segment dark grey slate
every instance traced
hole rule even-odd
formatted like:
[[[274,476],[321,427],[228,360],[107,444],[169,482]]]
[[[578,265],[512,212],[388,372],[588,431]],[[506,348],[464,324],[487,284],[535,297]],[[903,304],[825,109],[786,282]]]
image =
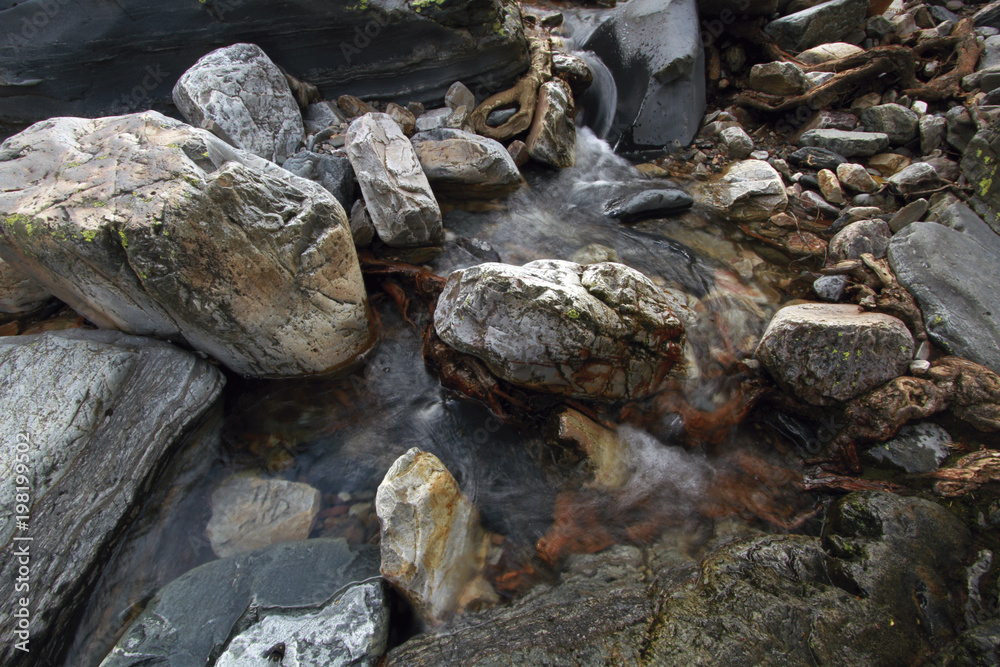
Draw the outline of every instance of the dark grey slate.
[[[283,168],[297,175],[317,182],[334,195],[344,208],[346,212],[350,212],[353,201],[356,182],[354,171],[348,158],[315,153],[310,151],[300,151],[286,160],[283,164]]]
[[[864,22],[868,7],[868,0],[831,0],[775,20],[765,26],[765,30],[784,50],[802,51],[821,44],[841,41]]]

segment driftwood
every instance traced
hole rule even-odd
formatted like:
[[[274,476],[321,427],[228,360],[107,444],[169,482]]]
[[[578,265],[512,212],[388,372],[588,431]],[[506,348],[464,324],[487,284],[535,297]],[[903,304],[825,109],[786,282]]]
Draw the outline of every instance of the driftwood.
[[[967,494],[990,482],[1000,482],[1000,451],[986,449],[974,452],[961,458],[954,467],[946,468],[929,473],[928,477],[940,480],[934,485],[935,492],[946,497],[955,497]]]
[[[490,96],[472,112],[470,120],[476,133],[498,141],[503,141],[527,130],[532,123],[537,100],[539,87],[552,77],[552,55],[549,37],[533,36],[529,38],[530,58],[530,69],[513,87]],[[517,112],[502,125],[495,127],[487,125],[487,118],[494,110],[517,107]]]

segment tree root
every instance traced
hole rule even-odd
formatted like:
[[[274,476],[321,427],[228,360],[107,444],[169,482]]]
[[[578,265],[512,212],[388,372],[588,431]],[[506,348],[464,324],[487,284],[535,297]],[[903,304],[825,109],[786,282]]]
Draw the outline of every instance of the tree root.
[[[530,60],[529,70],[513,87],[490,96],[473,111],[470,117],[470,121],[476,133],[500,141],[506,140],[528,129],[532,123],[537,100],[539,87],[552,77],[552,54],[548,37],[529,36]],[[487,125],[488,117],[494,110],[517,107],[517,112],[502,125],[495,127]]]
[[[972,18],[966,18],[959,22],[950,37],[958,39],[955,45],[956,66],[949,72],[933,79],[928,83],[922,86],[916,86],[905,89],[902,94],[927,101],[938,101],[963,95],[960,86],[962,78],[974,72],[982,51],[974,31],[975,27]]]

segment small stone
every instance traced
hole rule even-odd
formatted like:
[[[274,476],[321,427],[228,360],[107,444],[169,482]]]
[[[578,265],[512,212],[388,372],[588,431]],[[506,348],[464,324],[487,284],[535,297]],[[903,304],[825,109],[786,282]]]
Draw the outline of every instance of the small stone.
[[[833,276],[823,276],[815,280],[812,286],[813,290],[817,297],[826,302],[835,303],[840,301],[844,294],[848,281],[847,277],[842,275],[835,275]]]
[[[872,156],[888,147],[890,142],[888,135],[883,133],[863,132],[848,132],[836,130],[812,130],[803,134],[800,140],[801,146],[811,146],[825,148],[848,158],[856,156]]]
[[[919,115],[907,108],[897,104],[881,104],[864,110],[861,115],[861,124],[870,132],[877,132],[886,134],[892,144],[899,145],[905,144],[917,137]]]
[[[810,88],[811,84],[802,69],[793,63],[787,62],[769,62],[771,63],[756,64],[751,69],[749,80],[750,87],[754,90],[773,95],[790,96],[802,94]]]
[[[720,133],[720,139],[727,148],[729,158],[737,160],[741,160],[747,158],[753,150],[754,145],[752,140],[748,134],[740,127],[731,127],[724,130]]]
[[[916,359],[910,363],[909,368],[911,374],[918,377],[925,375],[931,369],[931,362],[925,359]]]
[[[956,106],[949,110],[946,115],[947,127],[947,132],[946,136],[947,142],[960,152],[964,152],[969,143],[977,132],[977,126],[966,108],[962,106]]]
[[[945,5],[946,8],[951,11],[954,12],[960,11],[965,5],[962,0],[949,0]]]
[[[374,239],[376,231],[371,219],[366,210],[363,201],[359,199],[355,201],[352,207],[350,217],[350,223],[353,240],[356,247],[361,248],[367,247]]]
[[[593,83],[593,72],[584,60],[577,56],[563,52],[553,52],[553,74],[568,83],[574,96],[582,95]]]
[[[862,165],[854,163],[845,163],[837,166],[836,173],[842,184],[855,192],[868,193],[876,192],[879,188],[877,183]]]
[[[941,147],[945,141],[947,130],[947,120],[943,117],[932,115],[928,115],[921,118],[918,124],[920,136],[920,151],[925,155]]]
[[[476,108],[476,100],[475,95],[462,83],[457,81],[451,85],[446,93],[444,100],[447,107],[454,110],[460,107],[464,107],[470,112]]]
[[[706,199],[708,203],[722,210],[735,219],[748,221],[765,220],[775,213],[784,210],[788,203],[788,197],[780,174],[766,162],[755,160],[746,160],[731,165],[723,177],[706,191]]]
[[[767,161],[771,164],[769,157],[769,152],[766,150],[755,150],[750,153],[750,157],[754,159]],[[787,171],[787,163],[785,167]],[[778,161],[783,162],[783,159]],[[774,166],[773,162],[771,166]]]
[[[429,110],[417,117],[416,124],[416,128],[418,132],[423,132],[445,127],[446,120],[451,116],[452,110],[446,107],[442,108]]]
[[[848,259],[860,259],[861,255],[867,253],[871,254],[877,259],[885,257],[891,236],[890,228],[885,221],[878,219],[853,222],[837,233],[831,240],[829,244],[830,261],[837,262]]]
[[[914,163],[887,179],[897,193],[905,195],[933,190],[943,186],[944,182],[931,164],[923,163]]]
[[[389,103],[386,107],[385,113],[391,117],[400,127],[406,136],[412,137],[416,130],[416,118],[409,110],[395,103]]]
[[[789,159],[792,163],[815,169],[830,169],[834,170],[841,164],[847,162],[847,158],[840,154],[825,148],[809,147],[805,147],[797,150],[789,155]]]
[[[842,42],[832,42],[811,48],[798,54],[797,59],[802,62],[808,65],[815,65],[843,58],[863,52],[863,49],[855,45]]]
[[[518,110],[511,108],[509,109],[500,109],[492,111],[487,118],[487,125],[491,127],[500,127],[510,119]]]
[[[824,169],[819,172],[817,176],[821,193],[830,202],[836,204],[844,204],[846,200],[840,183],[836,175],[828,169]]]
[[[856,98],[852,103],[850,107],[851,112],[858,114],[862,113],[865,110],[881,103],[881,95],[875,92],[871,92]]]
[[[887,177],[891,176],[907,166],[911,163],[911,159],[897,153],[881,153],[872,157],[868,163],[870,167],[878,171],[883,177]]]
[[[604,205],[604,214],[609,217],[626,221],[631,221],[651,217],[660,217],[689,209],[695,203],[691,196],[679,190],[671,189],[651,189],[622,197],[618,197],[610,200]]]
[[[514,161],[515,165],[519,168],[528,162],[530,158],[527,147],[523,141],[519,140],[514,140],[508,145],[507,149]]]
[[[819,86],[832,79],[835,75],[835,73],[829,72],[808,72],[806,75],[813,87]]]
[[[889,228],[894,233],[898,232],[906,226],[914,222],[920,221],[926,213],[929,207],[929,203],[926,199],[920,198],[908,204],[895,213],[889,222]]]
[[[371,113],[377,110],[366,102],[355,96],[351,95],[343,95],[338,98],[337,103],[338,107],[349,120],[363,115],[367,113]]]
[[[346,119],[336,106],[327,101],[323,101],[309,105],[303,115],[305,131],[310,134],[315,134],[333,125],[345,122]]]
[[[924,116],[928,110],[928,103],[919,100],[912,103],[910,109],[920,117]]]

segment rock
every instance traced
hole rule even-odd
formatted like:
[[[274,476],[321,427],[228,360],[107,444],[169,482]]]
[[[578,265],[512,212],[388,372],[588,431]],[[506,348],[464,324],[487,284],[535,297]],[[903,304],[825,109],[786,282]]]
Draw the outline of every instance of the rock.
[[[953,182],[958,181],[961,175],[961,169],[959,164],[941,155],[934,157],[928,157],[920,161],[931,166],[944,181],[949,181]]]
[[[182,436],[200,427],[226,383],[221,373],[206,362],[172,345],[116,332],[75,330],[37,335],[0,337],[0,437],[5,446],[0,452],[0,505],[12,516],[18,486],[29,488],[27,519],[28,529],[17,530],[14,521],[5,521],[0,532],[6,555],[0,562],[0,590],[10,604],[0,620],[0,630],[12,640],[0,646],[0,661],[7,665],[16,663],[15,641],[29,640],[16,634],[18,609],[30,609],[30,656],[39,664],[58,664],[65,639],[73,635],[76,622],[89,601],[95,577],[122,539],[159,477],[159,472],[180,444]],[[30,562],[30,607],[16,605],[28,591],[16,589],[19,563],[13,555],[22,544],[27,544]],[[11,541],[19,537],[30,537],[30,542]]]
[[[491,127],[499,127],[508,121],[518,110],[511,108],[509,109],[499,109],[491,112],[487,118],[487,124]]]
[[[337,105],[341,112],[349,119],[353,119],[368,113],[374,113],[378,111],[370,104],[357,96],[346,94],[338,97],[337,101]]]
[[[560,443],[573,447],[583,455],[588,471],[588,481],[584,484],[589,488],[608,490],[623,488],[630,478],[619,437],[616,432],[600,425],[578,411],[571,408],[564,408],[553,417],[555,439]]]
[[[869,253],[877,259],[885,257],[891,235],[890,227],[885,221],[877,219],[859,221],[851,223],[836,234],[831,240],[829,246],[830,258],[834,263],[848,259],[860,259],[862,254]]]
[[[765,220],[775,213],[783,211],[789,202],[781,177],[775,169],[765,162],[757,160],[746,160],[731,165],[724,176],[707,192],[707,203],[726,212],[731,217],[738,220],[751,221]]]
[[[994,0],[977,11],[973,17],[974,22],[977,27],[986,26],[996,28],[1000,28],[1000,0]]]
[[[810,72],[805,75],[813,88],[819,86],[831,80],[836,75],[832,72]]]
[[[47,288],[22,274],[0,258],[0,313],[17,314],[28,313],[37,309],[54,298]]]
[[[920,146],[921,153],[927,154],[939,148],[944,144],[947,128],[947,120],[939,116],[928,115],[921,118],[919,122]]]
[[[795,151],[789,155],[789,160],[796,164],[812,168],[817,170],[822,169],[830,169],[835,170],[841,164],[845,163],[847,160],[844,156],[826,148],[804,147]]]
[[[854,163],[845,163],[837,166],[836,171],[836,175],[843,184],[852,190],[864,193],[871,193],[875,192],[880,188],[872,177],[862,165]]]
[[[213,664],[217,667],[270,667],[273,663],[306,664],[336,667],[374,667],[386,651],[389,633],[389,601],[382,581],[353,585],[324,604],[278,612],[263,611],[255,622],[230,640],[226,649]],[[279,644],[282,648],[279,655],[271,650]]]
[[[445,108],[434,109],[427,111],[416,119],[416,130],[419,132],[424,132],[446,127],[446,122],[452,113],[451,109],[444,107]]]
[[[697,5],[700,14],[707,16],[720,16],[728,12],[727,16],[732,15],[769,16],[775,13],[783,3],[783,0],[698,0]]]
[[[859,26],[865,19],[868,8],[868,2],[864,0],[829,0],[807,9],[782,17],[767,24],[764,29],[778,44],[782,49],[792,51],[803,51],[822,44],[840,41]]]
[[[835,111],[823,110],[816,113],[793,134],[791,138],[792,143],[797,144],[802,134],[813,129],[835,129],[847,131],[851,131],[857,128],[859,123],[858,118],[855,114],[844,111]]]
[[[320,492],[308,485],[277,479],[267,479],[246,475],[234,475],[223,481],[211,495],[212,515],[205,531],[217,556],[223,558],[279,543],[306,539],[320,507]]]
[[[508,145],[507,150],[514,161],[515,165],[519,168],[525,165],[530,159],[527,148],[523,141],[519,140],[514,140]]]
[[[869,166],[877,171],[884,177],[888,177],[893,175],[910,164],[911,160],[907,157],[896,153],[881,153],[872,157],[868,162]]]
[[[814,281],[812,287],[814,292],[821,300],[832,303],[839,302],[843,296],[848,281],[846,276],[839,275],[833,276],[822,276]]]
[[[481,527],[478,511],[460,490],[454,478],[437,457],[412,447],[392,465],[379,486],[376,498],[376,510],[381,526],[381,573],[403,592],[425,622],[436,626],[455,613],[479,605],[496,603],[499,598],[483,575],[490,552],[490,535]]]
[[[284,75],[259,47],[253,44],[240,43],[213,51],[202,57],[180,77],[173,89],[173,101],[188,122],[197,127],[206,127],[209,122],[216,122],[239,148],[280,164],[296,152],[305,135],[301,113]]]
[[[949,454],[948,446],[951,442],[951,436],[941,426],[928,422],[916,424],[908,424],[902,427],[898,435],[888,442],[868,449],[867,454],[879,462],[886,462],[909,473],[926,473],[936,470]]]
[[[633,221],[644,218],[665,216],[689,209],[693,205],[694,199],[683,191],[672,189],[649,189],[640,192],[611,199],[604,205],[604,214],[609,217],[626,221]]]
[[[346,92],[364,98],[439,104],[449,86],[456,80],[476,83],[474,93],[483,96],[509,87],[527,67],[528,53],[518,6],[496,0],[481,0],[443,5],[376,0],[332,6],[320,0],[302,0],[286,6],[263,0],[214,0],[204,3],[166,4],[152,0],[137,0],[126,6],[95,0],[61,3],[54,14],[44,13],[45,27],[34,26],[40,11],[37,0],[4,7],[0,68],[6,81],[21,85],[5,86],[0,102],[0,122],[25,125],[54,116],[110,116],[153,108],[170,114],[171,90],[179,74],[212,49],[238,42],[255,43],[286,71],[307,77],[331,101]],[[100,29],[81,28],[93,21]]]
[[[800,145],[824,148],[849,158],[857,156],[871,156],[884,150],[889,144],[889,137],[883,133],[861,132],[851,132],[829,129],[827,130],[811,130],[803,134],[800,140]]]
[[[303,120],[305,131],[309,134],[316,134],[333,125],[337,125],[346,122],[346,118],[344,116],[335,105],[328,101],[323,101],[309,105],[303,115]]]
[[[913,201],[902,208],[893,215],[889,222],[889,227],[892,233],[896,233],[908,225],[921,219],[927,212],[929,208],[929,204],[927,200],[922,198]]]
[[[731,127],[723,130],[720,134],[720,138],[722,142],[727,148],[728,155],[731,159],[740,160],[746,159],[753,152],[754,144],[749,135],[741,127]]]
[[[242,375],[279,377],[329,372],[352,363],[376,342],[365,289],[343,208],[328,191],[263,159],[231,147],[204,130],[195,129],[154,112],[93,120],[63,118],[38,124],[2,143],[0,169],[0,255],[98,326],[144,335],[180,337]]]
[[[917,137],[919,117],[914,111],[898,104],[881,104],[864,110],[861,114],[861,123],[867,131],[886,134],[891,144],[898,145],[906,144]]]
[[[984,39],[983,50],[976,70],[984,70],[1000,66],[1000,34]]]
[[[354,193],[356,182],[353,168],[347,158],[315,153],[310,151],[301,151],[286,160],[282,166],[287,170],[296,175],[319,183],[337,199],[345,211],[349,210],[354,200]]]
[[[819,172],[817,177],[822,194],[829,202],[836,204],[843,204],[846,202],[841,185],[835,174],[827,168]]]
[[[903,322],[889,315],[866,312],[854,305],[808,303],[784,307],[774,315],[756,351],[756,356],[779,385],[798,398],[814,405],[828,405],[851,399],[906,372],[914,351],[913,339]]]
[[[182,666],[211,664],[231,644],[229,640],[247,627],[265,629],[281,619],[302,619],[315,612],[332,611],[326,603],[346,585],[378,575],[378,551],[373,546],[352,550],[345,540],[320,538],[278,545],[207,563],[186,573],[162,588],[133,622],[101,667],[134,667],[158,663]],[[328,649],[351,647],[359,637],[342,635]],[[377,622],[387,610],[366,604],[372,616],[370,622]],[[348,603],[359,591],[354,586],[336,600]],[[287,658],[297,654],[300,649],[285,638]],[[254,609],[263,617],[263,622],[253,623]],[[329,664],[321,660],[317,663],[298,664]]]
[[[839,216],[840,212],[839,208],[828,203],[820,194],[810,190],[806,190],[801,193],[790,198],[788,210],[804,218],[813,219],[819,217],[835,219]]]
[[[678,314],[686,310],[637,271],[620,264],[606,263],[583,266],[559,260],[539,260],[520,267],[490,263],[451,273],[434,314],[434,327],[443,341],[458,350],[481,358],[496,375],[519,386],[597,400],[615,400],[640,397],[654,391],[679,358],[683,332]]]
[[[389,115],[378,113],[363,115],[351,123],[347,136],[347,152],[366,202],[366,208],[381,240],[390,246],[403,247],[437,244],[443,239],[441,211],[434,197],[428,180],[421,167],[413,146]]]
[[[947,112],[946,117],[947,129],[946,138],[947,142],[960,152],[964,152],[977,132],[977,125],[970,115],[967,109],[962,106],[955,106]]]
[[[887,181],[898,194],[907,195],[934,190],[945,184],[935,169],[929,164],[921,162],[912,164],[887,179]]]
[[[389,103],[386,107],[385,113],[391,117],[395,121],[406,136],[411,137],[416,131],[416,118],[412,112],[405,108],[395,103]]]
[[[352,236],[356,247],[361,248],[366,247],[371,244],[375,236],[375,228],[367,211],[362,200],[355,201],[351,209],[350,222]]]
[[[419,162],[434,192],[441,196],[462,199],[491,199],[504,196],[517,190],[522,184],[521,176],[513,159],[506,149],[497,141],[471,133],[453,129],[440,129],[429,132],[416,134],[412,140]]]
[[[1000,163],[1000,134],[995,126],[987,127],[975,135],[962,158],[961,167],[966,179],[972,186],[977,202],[977,206],[987,223],[1000,234],[1000,176],[997,168]]]
[[[842,42],[834,42],[830,43],[825,43],[801,52],[795,57],[801,62],[808,65],[815,65],[843,58],[863,52],[863,49],[855,45]]]
[[[455,81],[449,88],[445,95],[444,100],[447,107],[454,110],[460,107],[464,107],[470,112],[476,108],[476,99],[474,94],[460,81]]]
[[[768,62],[770,63],[755,64],[751,69],[749,80],[749,86],[754,90],[773,95],[788,96],[794,96],[804,93],[810,88],[811,84],[803,71],[795,63],[785,62]]]
[[[693,0],[631,0],[618,6],[610,18],[601,24],[584,44],[582,49],[592,51],[607,65],[616,82],[617,104],[606,140],[619,151],[661,147],[676,140],[686,145],[695,136],[704,113],[705,101],[704,53],[696,5]],[[585,121],[591,120],[586,110],[600,107],[596,91],[592,90],[582,100]]]
[[[574,112],[572,95],[568,85],[559,78],[543,84],[539,90],[536,111],[525,143],[532,159],[557,168],[571,168],[575,162],[575,152],[576,132],[573,120]]]
[[[894,235],[888,251],[889,261],[900,283],[913,294],[921,310],[928,333],[938,346],[950,354],[962,356],[1000,373],[1000,297],[993,278],[1000,269],[1000,236],[993,234],[985,224],[979,225],[979,232],[961,231],[930,222],[914,222]]]
[[[553,74],[567,82],[574,97],[582,95],[593,83],[594,75],[586,61],[578,56],[559,51],[552,53],[552,62]]]

